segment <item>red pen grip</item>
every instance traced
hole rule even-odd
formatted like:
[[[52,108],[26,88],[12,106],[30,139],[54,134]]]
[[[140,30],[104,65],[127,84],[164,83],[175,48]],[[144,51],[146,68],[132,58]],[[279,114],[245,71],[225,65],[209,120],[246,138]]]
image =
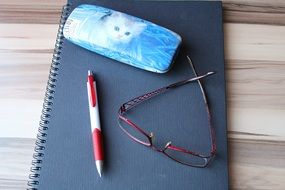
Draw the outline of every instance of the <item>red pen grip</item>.
[[[94,154],[95,160],[104,160],[103,145],[102,138],[102,134],[100,130],[96,128],[95,127],[95,131],[94,129],[92,136],[93,134],[93,144]]]

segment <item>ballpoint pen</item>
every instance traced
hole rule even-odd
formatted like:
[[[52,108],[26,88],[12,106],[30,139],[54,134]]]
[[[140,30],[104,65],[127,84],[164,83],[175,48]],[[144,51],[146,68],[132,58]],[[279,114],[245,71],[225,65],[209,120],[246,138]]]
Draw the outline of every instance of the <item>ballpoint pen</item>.
[[[103,163],[104,157],[103,149],[102,136],[100,124],[99,112],[97,95],[96,84],[95,80],[94,80],[92,72],[88,69],[87,87],[88,95],[89,109],[90,115],[90,120],[92,132],[93,148],[94,156],[96,163],[96,165],[100,178],[102,174]]]

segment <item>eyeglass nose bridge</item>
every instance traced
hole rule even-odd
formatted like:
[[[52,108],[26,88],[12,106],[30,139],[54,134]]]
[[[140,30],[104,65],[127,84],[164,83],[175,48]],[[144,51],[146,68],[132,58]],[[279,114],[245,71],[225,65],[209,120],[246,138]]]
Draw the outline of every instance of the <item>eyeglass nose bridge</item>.
[[[151,134],[147,137],[149,137],[150,145],[153,146],[154,137],[154,133],[152,132],[149,133]]]
[[[165,146],[163,146],[165,147],[161,149],[155,146],[153,142],[154,142],[155,136],[153,132],[151,132],[149,136],[150,144],[151,148],[156,151],[160,152],[164,152],[171,144],[172,142],[171,141],[167,142]]]
[[[173,143],[170,141],[168,142],[167,142],[163,150],[163,152]]]

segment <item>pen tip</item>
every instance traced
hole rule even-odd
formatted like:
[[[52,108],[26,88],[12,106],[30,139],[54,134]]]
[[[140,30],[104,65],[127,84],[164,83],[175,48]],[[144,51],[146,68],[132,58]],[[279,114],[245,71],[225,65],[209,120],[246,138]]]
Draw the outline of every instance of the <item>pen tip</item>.
[[[96,160],[96,167],[100,177],[102,176],[103,162],[102,160]]]

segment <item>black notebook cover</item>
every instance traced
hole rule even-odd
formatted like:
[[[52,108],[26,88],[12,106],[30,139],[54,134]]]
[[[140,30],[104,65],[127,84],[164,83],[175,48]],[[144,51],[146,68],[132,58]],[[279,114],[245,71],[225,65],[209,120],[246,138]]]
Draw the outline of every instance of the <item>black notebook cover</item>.
[[[142,1],[75,1],[71,0],[63,12],[46,94],[33,163],[29,184],[31,189],[50,190],[89,190],[134,189],[139,190],[202,189],[221,190],[228,189],[227,141],[226,130],[226,111],[222,14],[222,3],[218,2]],[[198,74],[203,74],[209,71],[216,71],[216,74],[202,80],[209,102],[213,125],[216,131],[217,155],[207,168],[193,168],[175,162],[164,155],[131,140],[117,125],[117,112],[121,104],[133,98],[171,83],[194,76],[185,56],[190,55]],[[63,38],[61,28],[69,13],[77,6],[84,3],[99,5],[126,13],[152,22],[172,30],[181,35],[183,41],[181,48],[173,66],[170,71],[164,74],[153,73],[135,68],[104,57],[75,45]],[[132,119],[141,127],[156,134],[155,142],[163,147],[169,140],[174,144],[188,149],[207,153],[210,149],[210,142],[206,116],[198,83],[191,83],[158,96],[140,105],[132,111]],[[93,157],[86,83],[88,69],[93,71],[96,77],[102,130],[104,137],[105,160],[102,178],[98,175]]]

